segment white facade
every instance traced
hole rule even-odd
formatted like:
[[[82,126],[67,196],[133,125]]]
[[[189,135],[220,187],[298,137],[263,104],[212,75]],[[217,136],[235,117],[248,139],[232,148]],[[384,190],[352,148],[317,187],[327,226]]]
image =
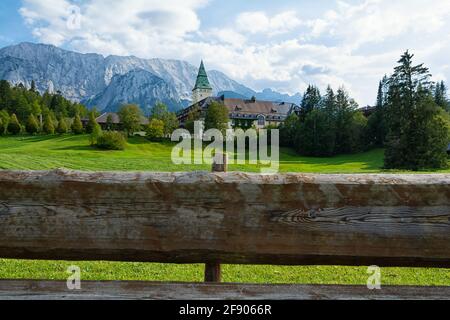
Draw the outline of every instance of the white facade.
[[[204,89],[198,88],[193,90],[193,100],[192,104],[195,104],[209,97],[212,97],[213,95],[213,90],[211,89]]]

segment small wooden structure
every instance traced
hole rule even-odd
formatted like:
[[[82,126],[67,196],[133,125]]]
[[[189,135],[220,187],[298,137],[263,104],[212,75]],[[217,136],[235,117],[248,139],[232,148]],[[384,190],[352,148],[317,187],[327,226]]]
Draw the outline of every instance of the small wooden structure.
[[[323,265],[426,267],[450,268],[450,175],[322,175],[300,174],[258,175],[237,172],[148,173],[79,172],[59,170],[46,172],[0,171],[0,257],[19,259],[96,260],[178,263],[206,263],[205,281],[214,283],[186,284],[135,282],[82,282],[82,290],[68,291],[65,281],[0,281],[0,298],[88,299],[92,298],[147,299],[205,298],[262,299],[450,299],[450,287],[384,287],[380,290],[369,290],[364,286],[329,286],[220,284],[220,264]]]

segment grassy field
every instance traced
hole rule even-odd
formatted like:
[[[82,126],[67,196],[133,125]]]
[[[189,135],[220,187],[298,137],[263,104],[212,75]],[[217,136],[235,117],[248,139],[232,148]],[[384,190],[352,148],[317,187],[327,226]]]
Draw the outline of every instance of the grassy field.
[[[193,165],[180,167],[172,164],[170,156],[174,143],[151,143],[142,138],[133,138],[125,151],[99,151],[89,147],[88,136],[68,136],[0,137],[0,169],[41,170],[63,168],[78,170],[121,171],[181,171],[210,170],[208,165],[197,166]],[[67,279],[66,269],[71,265],[78,265],[82,271],[82,278],[86,280],[129,280],[202,281],[204,268],[200,265],[174,265],[139,263],[84,262],[0,260],[0,278],[19,279]],[[288,267],[266,266],[229,266],[224,266],[223,277],[225,282],[277,283],[346,284],[365,284],[368,276],[366,267]],[[332,173],[380,173],[383,161],[383,150],[375,150],[361,154],[341,156],[330,158],[315,158],[301,157],[288,149],[282,149],[280,156],[280,172]],[[385,268],[381,271],[383,284],[428,285],[450,285],[450,270],[440,269]],[[229,169],[239,171],[258,172],[260,167],[247,165],[234,165]]]
[[[168,172],[181,171],[210,170],[209,165],[189,165],[179,166],[172,163],[170,155],[174,144],[169,142],[163,143],[151,143],[142,138],[131,138],[126,151],[102,151],[91,148],[88,142],[88,136],[68,136],[46,136],[0,137],[0,169],[46,170],[47,169],[64,168],[77,170],[124,171],[164,171]],[[383,150],[374,150],[361,154],[339,156],[331,158],[317,158],[301,157],[289,149],[282,149],[280,153],[280,172],[289,172],[332,173],[379,173],[383,164]],[[258,172],[260,168],[255,165],[232,165],[230,169],[236,171]]]

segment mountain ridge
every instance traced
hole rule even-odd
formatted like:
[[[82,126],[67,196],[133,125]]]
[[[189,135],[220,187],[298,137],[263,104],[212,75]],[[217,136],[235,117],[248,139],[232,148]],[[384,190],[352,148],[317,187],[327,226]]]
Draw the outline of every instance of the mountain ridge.
[[[73,101],[85,103],[89,107],[93,107],[97,102],[101,111],[105,110],[114,111],[121,103],[131,103],[146,104],[142,107],[144,111],[150,102],[156,101],[167,102],[170,106],[171,110],[176,111],[188,105],[191,98],[191,91],[194,85],[197,74],[198,68],[185,61],[172,59],[142,59],[135,56],[119,56],[113,55],[105,56],[95,53],[80,53],[63,49],[52,45],[23,42],[16,45],[0,48],[0,79],[8,80],[12,84],[23,83],[26,87],[31,87],[31,81],[35,80],[36,88],[41,92],[49,91],[54,92],[59,91],[67,98]],[[261,94],[230,78],[220,71],[208,70],[208,77],[216,95],[222,91],[234,92],[243,96],[257,96]],[[140,87],[138,80],[148,85],[156,85],[152,88],[141,88],[142,93],[136,92],[136,87]],[[271,90],[273,98],[290,97]]]

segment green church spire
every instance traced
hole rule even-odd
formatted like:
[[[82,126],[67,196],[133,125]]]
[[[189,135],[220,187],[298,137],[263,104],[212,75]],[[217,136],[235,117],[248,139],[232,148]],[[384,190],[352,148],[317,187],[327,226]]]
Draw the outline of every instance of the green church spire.
[[[201,61],[201,63],[198,74],[194,90],[199,89],[207,89],[212,90],[212,88],[209,82],[208,78],[204,65],[203,61]]]

